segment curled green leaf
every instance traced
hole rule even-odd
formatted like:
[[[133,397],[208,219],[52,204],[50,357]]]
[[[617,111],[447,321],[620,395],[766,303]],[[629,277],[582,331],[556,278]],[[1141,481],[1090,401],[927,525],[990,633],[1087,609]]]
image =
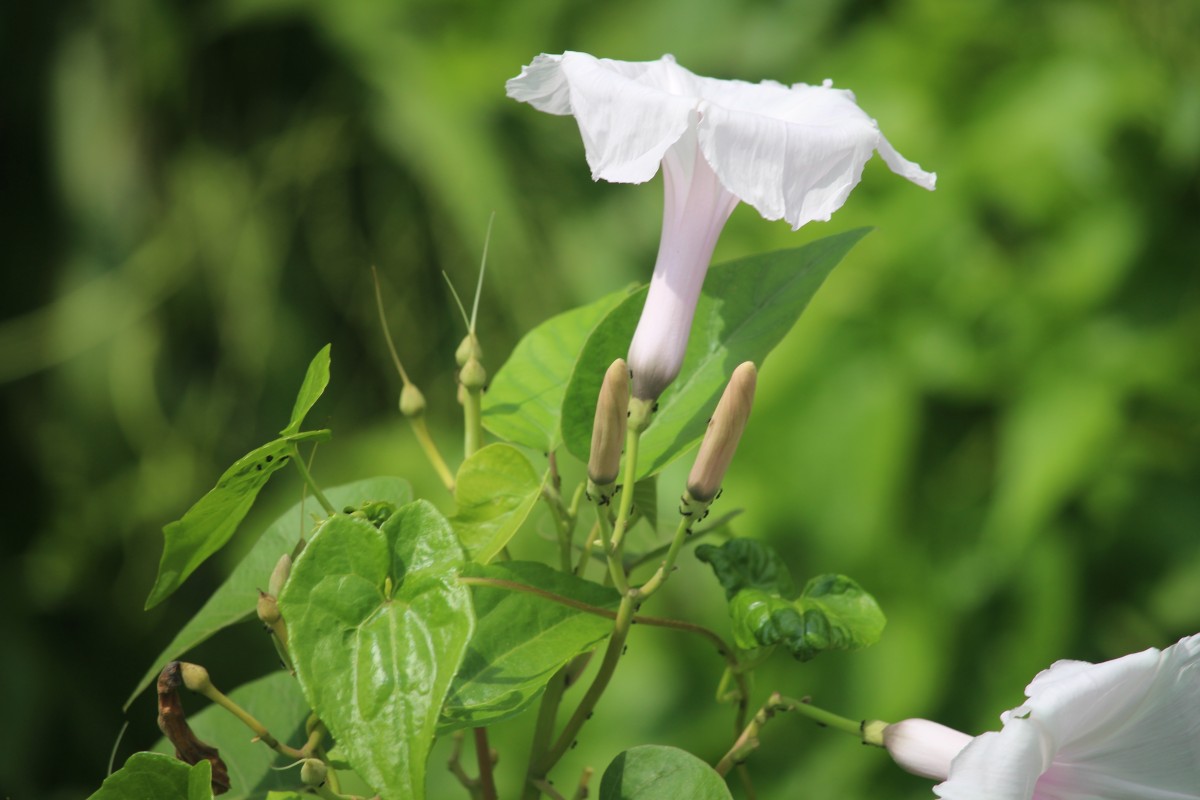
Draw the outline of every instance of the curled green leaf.
[[[694,552],[698,559],[710,565],[726,593],[727,599],[731,599],[740,591],[751,588],[786,597],[796,594],[795,584],[785,563],[774,549],[754,539],[734,538],[721,545],[699,545]]]
[[[861,649],[878,641],[887,622],[875,599],[849,577],[828,573],[810,580],[799,597],[794,600],[753,588],[741,590],[730,600],[730,612],[733,622],[735,640],[739,647],[750,649],[780,644],[786,647],[797,660],[806,661],[825,651]]]

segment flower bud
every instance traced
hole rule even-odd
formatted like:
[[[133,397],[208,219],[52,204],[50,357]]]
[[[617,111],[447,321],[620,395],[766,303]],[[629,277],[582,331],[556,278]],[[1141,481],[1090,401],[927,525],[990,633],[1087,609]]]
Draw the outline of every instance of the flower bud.
[[[301,781],[307,786],[315,787],[323,785],[326,781],[328,769],[326,764],[319,759],[313,758],[302,759],[300,773]]]
[[[629,398],[629,384],[628,367],[623,359],[618,358],[611,365],[604,376],[597,403],[588,464],[588,478],[600,488],[614,484],[619,474],[621,455],[625,437]]]
[[[459,379],[462,386],[469,391],[479,391],[483,389],[487,381],[487,373],[481,362],[476,358],[473,357],[462,366],[459,375]]]
[[[944,780],[949,776],[951,763],[954,759],[972,740],[971,736],[935,722],[922,719],[908,719],[887,726],[883,732],[883,744],[898,765],[910,773],[938,781]]]
[[[285,553],[278,561],[270,576],[268,584],[268,593],[278,599],[288,579],[292,565],[292,559],[290,555]]]
[[[469,333],[462,341],[456,350],[456,362],[460,368],[465,366],[471,360],[482,361],[483,353],[478,340],[474,333]]]
[[[208,671],[203,667],[196,664],[185,662],[180,662],[180,675],[185,686],[190,690],[194,692],[203,693],[212,688],[212,684]]]
[[[282,619],[275,596],[267,593],[260,592],[256,607],[257,615],[262,622],[268,626],[273,626]]]
[[[426,404],[424,396],[420,389],[414,384],[406,382],[401,390],[399,401],[399,409],[406,418],[414,418],[422,416],[425,410]]]
[[[715,497],[724,478],[744,429],[751,409],[756,383],[756,368],[752,362],[744,362],[735,369],[710,421],[687,482],[687,490],[691,497],[702,503],[708,503]]]

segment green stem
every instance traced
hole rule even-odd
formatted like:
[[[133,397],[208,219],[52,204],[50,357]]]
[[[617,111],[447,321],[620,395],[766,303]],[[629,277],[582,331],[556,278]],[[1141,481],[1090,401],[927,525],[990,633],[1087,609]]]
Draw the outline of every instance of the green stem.
[[[482,392],[479,388],[469,389],[464,387],[463,398],[465,435],[464,436],[464,458],[468,458],[476,452],[481,446],[483,438],[482,419]]]
[[[522,796],[522,800],[536,800],[540,795],[539,781],[545,777],[545,773],[539,773],[538,765],[544,757],[552,739],[554,726],[566,685],[567,673],[570,667],[565,665],[553,677],[547,686],[540,703],[533,736]]]
[[[759,745],[759,732],[766,723],[779,712],[792,711],[807,716],[820,724],[852,735],[861,740],[865,740],[864,723],[852,720],[814,706],[804,700],[797,700],[783,696],[776,692],[771,695],[738,737],[731,748],[715,766],[715,770],[724,777],[734,766],[741,763]]]
[[[597,523],[601,537],[605,547],[606,559],[613,585],[623,595],[629,592],[629,587],[626,573],[620,558],[614,554],[613,531],[605,507],[600,504],[597,497]]]
[[[585,539],[577,566],[575,568],[575,575],[583,577],[592,555],[592,549],[601,529],[601,524],[598,520],[592,527]]]
[[[813,705],[806,700],[798,700],[786,697],[780,698],[788,705],[787,709],[808,717],[819,724],[854,736],[859,739],[863,739],[863,721],[856,721],[833,713]]]
[[[537,766],[538,778],[546,775],[571,746],[584,723],[591,714],[613,675],[622,653],[633,619],[634,600],[631,594],[626,594],[622,599],[616,615],[615,625],[598,671],[587,691],[557,739]]]
[[[448,467],[430,433],[423,417],[410,417],[409,421],[412,429],[427,459],[433,467],[447,490],[453,493],[455,486],[455,477]]]
[[[299,471],[303,480],[310,491],[327,513],[332,516],[338,513],[336,509],[324,494],[313,478],[306,464],[300,456],[299,449],[295,443],[290,443],[289,448],[293,463]]]
[[[624,460],[624,475],[620,501],[612,535],[610,557],[615,557],[619,564],[623,541],[629,521],[633,500],[637,461],[640,438],[640,432],[631,426],[627,430],[625,455]]]
[[[644,599],[656,592],[665,582],[675,567],[675,562],[682,547],[688,535],[690,518],[681,518],[675,534],[664,559],[659,568],[652,576],[638,591],[639,598]]]
[[[200,690],[203,695],[235,716],[255,733],[256,737],[265,744],[286,757],[297,760],[306,757],[302,751],[279,742],[267,729],[262,723],[209,683],[205,688]]]
[[[542,496],[550,507],[555,523],[560,552],[560,567],[562,571],[568,573],[572,571],[573,563],[573,536],[575,525],[575,521],[564,503],[554,480],[550,480],[543,485]]]

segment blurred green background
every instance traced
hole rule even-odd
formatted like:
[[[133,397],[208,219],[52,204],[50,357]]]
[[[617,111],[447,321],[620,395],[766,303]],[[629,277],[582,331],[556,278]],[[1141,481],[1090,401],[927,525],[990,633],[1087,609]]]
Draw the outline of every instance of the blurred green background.
[[[458,447],[452,352],[462,333],[439,272],[471,287],[490,213],[497,212],[479,326],[493,372],[523,331],[547,316],[649,275],[660,225],[661,187],[592,184],[574,124],[505,99],[503,84],[537,53],[573,49],[634,61],[670,53],[702,75],[848,86],[901,152],[940,175],[933,195],[892,176],[877,161],[835,220],[795,232],[739,207],[718,246],[717,260],[800,244],[862,224],[877,228],[837,269],[800,324],[762,368],[759,401],[720,506],[746,508],[734,529],[775,543],[801,578],[833,570],[853,575],[878,597],[891,621],[879,646],[802,665],[778,655],[761,674],[756,691],[806,695],[850,717],[932,717],[971,732],[992,728],[1036,672],[1058,658],[1105,659],[1200,631],[1200,6],[1192,0],[1073,2],[790,0],[573,3],[543,0],[233,0],[199,4],[155,0],[70,0],[5,4],[0,13],[3,283],[0,364],[7,471],[0,572],[0,796],[81,799],[101,783],[131,686],[269,520],[299,495],[294,477],[274,483],[235,542],[153,613],[141,610],[160,555],[160,529],[209,487],[223,468],[283,425],[308,358],[332,341],[334,384],[311,418],[336,430],[317,456],[316,477],[328,485],[374,474],[401,474],[449,509],[394,408],[399,386],[375,321],[369,267],[378,265],[401,354],[430,401],[430,420],[447,451]],[[729,711],[709,702],[721,664],[707,649],[667,632],[635,629],[628,662],[557,778],[561,785],[634,743],[675,743],[715,760],[729,744]],[[750,763],[764,798],[922,798],[930,782],[900,773],[882,754],[794,718],[776,719]],[[193,654],[228,688],[272,669],[276,658],[255,624],[246,622]],[[727,628],[716,582],[688,556],[656,610]],[[156,738],[152,698],[135,702],[117,763]],[[498,735],[506,781],[522,764],[520,720]],[[664,504],[677,493],[678,469],[663,480]]]

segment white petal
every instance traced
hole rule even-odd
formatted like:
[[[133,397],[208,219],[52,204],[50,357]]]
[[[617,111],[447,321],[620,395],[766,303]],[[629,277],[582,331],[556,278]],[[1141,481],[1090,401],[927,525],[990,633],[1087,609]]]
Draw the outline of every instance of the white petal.
[[[1081,665],[1077,662],[1059,663],[1039,675],[1028,687],[1032,712],[1053,719],[1060,745],[1047,781],[1067,781],[1080,790],[1076,797],[1096,796],[1144,800],[1200,798],[1200,636],[1192,636],[1163,651],[1153,649],[1094,665]]]
[[[853,95],[843,90],[799,84],[790,88],[775,83],[747,84],[738,81],[705,81],[706,100],[700,108],[699,138],[704,154],[726,187],[769,219],[785,218],[795,229],[812,220],[827,220],[845,201],[882,138],[875,123],[853,102]]]
[[[898,153],[886,138],[880,134],[877,150],[885,162],[893,172],[930,191],[935,190],[937,177],[936,173],[924,171],[919,165],[906,159]]]
[[[519,75],[507,81],[505,85],[507,96],[516,100],[529,103],[539,110],[556,115],[567,115],[572,113],[569,96],[569,88],[561,69],[563,56],[540,54],[530,64],[524,67]]]
[[[552,113],[572,113],[576,118],[593,178],[622,183],[641,183],[653,178],[665,153],[688,129],[690,115],[696,107],[695,77],[668,56],[653,62],[625,62],[597,59],[585,53],[567,52],[560,57],[541,56],[508,84],[509,95]]]
[[[1004,727],[1003,731],[985,733],[973,739],[952,762],[949,779],[935,787],[934,793],[945,800],[1031,800],[1038,778],[1049,764],[1052,756],[1051,745],[1045,732],[1037,723],[1029,720],[1015,719]]]

